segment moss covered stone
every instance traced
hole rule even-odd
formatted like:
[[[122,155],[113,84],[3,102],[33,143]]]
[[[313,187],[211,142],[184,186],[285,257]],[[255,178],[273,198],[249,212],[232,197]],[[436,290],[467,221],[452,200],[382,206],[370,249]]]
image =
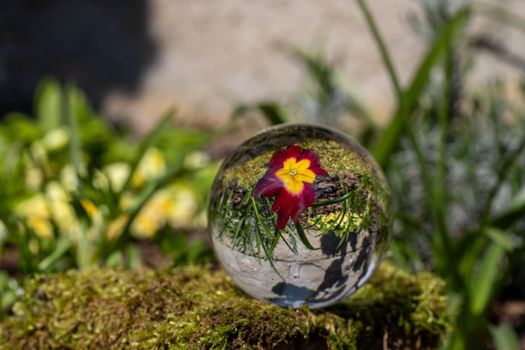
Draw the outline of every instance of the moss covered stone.
[[[133,271],[119,271],[104,269],[36,277],[26,284],[24,298],[14,306],[14,315],[2,320],[0,331],[0,348],[5,349],[210,349],[252,348],[259,349],[275,348],[282,349],[369,349],[382,348],[385,344],[389,348],[434,348],[447,331],[449,320],[443,282],[430,274],[409,275],[385,263],[380,268],[370,282],[346,301],[328,309],[313,311],[303,308],[297,310],[282,308],[249,298],[232,285],[228,277],[222,272],[208,268],[194,267],[162,271],[141,270]]]

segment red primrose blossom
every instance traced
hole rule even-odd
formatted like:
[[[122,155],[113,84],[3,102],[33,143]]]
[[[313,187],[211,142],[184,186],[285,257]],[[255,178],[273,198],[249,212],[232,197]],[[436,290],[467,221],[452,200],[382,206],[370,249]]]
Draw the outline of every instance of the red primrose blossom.
[[[272,206],[272,211],[277,213],[277,227],[280,231],[285,228],[289,220],[297,222],[298,215],[313,204],[315,199],[315,193],[312,184],[315,180],[317,175],[324,176],[328,175],[327,171],[321,167],[319,157],[312,149],[304,149],[296,145],[292,145],[283,150],[276,151],[268,164],[270,168],[258,182],[254,190],[254,196],[262,195],[268,197],[277,196]]]

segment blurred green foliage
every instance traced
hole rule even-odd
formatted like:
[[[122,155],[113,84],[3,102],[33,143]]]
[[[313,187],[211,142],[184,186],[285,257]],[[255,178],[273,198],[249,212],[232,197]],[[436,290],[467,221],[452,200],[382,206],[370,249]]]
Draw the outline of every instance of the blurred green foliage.
[[[303,101],[288,108],[302,110],[303,119],[342,128],[370,149],[387,174],[392,190],[396,215],[391,257],[398,265],[410,270],[433,269],[447,280],[451,303],[455,310],[456,324],[444,347],[450,349],[478,349],[492,343],[498,349],[519,349],[513,329],[504,324],[494,325],[488,321],[489,308],[505,284],[525,285],[525,278],[521,268],[525,251],[525,107],[522,103],[525,91],[516,99],[509,99],[501,82],[496,81],[470,90],[465,88],[476,48],[468,33],[473,16],[480,14],[522,30],[525,20],[500,8],[472,5],[459,6],[456,2],[441,0],[422,0],[423,16],[414,16],[410,19],[428,47],[407,86],[401,86],[395,67],[376,21],[365,0],[356,0],[378,48],[397,100],[397,105],[387,125],[379,125],[369,111],[343,83],[335,68],[318,53],[311,54],[296,50],[292,53],[301,62],[312,82],[311,92]],[[288,109],[272,101],[256,106],[272,124],[290,120]],[[353,127],[345,127],[350,117]],[[240,113],[250,109],[246,105]]]
[[[173,112],[168,112],[153,130],[137,141],[125,130],[117,128],[95,114],[82,92],[73,86],[62,86],[54,80],[45,80],[40,85],[35,96],[34,117],[13,113],[6,115],[0,127],[0,256],[3,264],[11,265],[15,272],[23,275],[62,271],[71,268],[82,269],[96,265],[131,267],[140,266],[143,260],[138,249],[141,240],[158,241],[160,247],[178,264],[193,263],[210,253],[202,240],[189,241],[181,232],[205,228],[205,211],[208,191],[218,166],[199,150],[214,136],[209,131],[175,128],[170,123]],[[3,272],[0,276],[0,310],[4,310],[16,297],[17,285],[15,280]],[[155,236],[163,231],[162,239]]]

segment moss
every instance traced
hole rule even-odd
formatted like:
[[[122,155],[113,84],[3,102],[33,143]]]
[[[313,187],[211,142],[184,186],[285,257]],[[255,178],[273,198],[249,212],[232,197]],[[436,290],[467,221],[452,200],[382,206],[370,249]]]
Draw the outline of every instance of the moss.
[[[355,151],[351,152],[345,147],[335,141],[320,139],[315,139],[304,142],[296,143],[301,147],[307,149],[313,149],[316,153],[320,155],[321,165],[330,175],[336,175],[346,171],[356,174],[360,178],[371,178],[373,167],[363,156]],[[259,179],[263,176],[267,169],[267,165],[274,152],[267,152],[251,159],[241,164],[236,165],[231,168],[226,170],[224,174],[223,185],[234,181],[240,186],[244,188],[253,188]]]
[[[0,348],[54,349],[59,348],[90,349],[223,349],[229,348],[256,349],[278,348],[285,349],[296,348],[337,349],[358,348],[367,349],[381,347],[385,341],[389,348],[434,348],[448,329],[449,315],[446,308],[443,282],[430,274],[410,275],[400,271],[388,264],[383,264],[370,282],[346,301],[326,310],[314,311],[303,308],[296,310],[282,308],[249,298],[232,285],[225,273],[205,268],[188,268],[165,271],[119,271],[104,269],[37,277],[26,283],[24,298],[14,308],[15,314],[3,320],[0,335]]]

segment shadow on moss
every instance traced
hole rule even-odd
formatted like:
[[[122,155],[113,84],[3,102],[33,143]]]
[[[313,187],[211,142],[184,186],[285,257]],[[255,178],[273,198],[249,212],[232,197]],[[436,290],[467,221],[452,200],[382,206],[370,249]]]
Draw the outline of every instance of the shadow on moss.
[[[381,267],[370,282],[346,301],[326,310],[311,311],[306,308],[295,310],[282,308],[255,300],[246,296],[232,285],[225,273],[194,267],[164,271],[117,271],[105,269],[82,272],[72,271],[65,274],[37,277],[26,283],[24,299],[15,305],[13,314],[1,323],[0,343],[13,348],[138,349],[222,349],[239,348],[316,349],[381,348],[385,344],[390,348],[434,348],[447,331],[449,320],[443,282],[429,274],[409,275],[385,263]]]

